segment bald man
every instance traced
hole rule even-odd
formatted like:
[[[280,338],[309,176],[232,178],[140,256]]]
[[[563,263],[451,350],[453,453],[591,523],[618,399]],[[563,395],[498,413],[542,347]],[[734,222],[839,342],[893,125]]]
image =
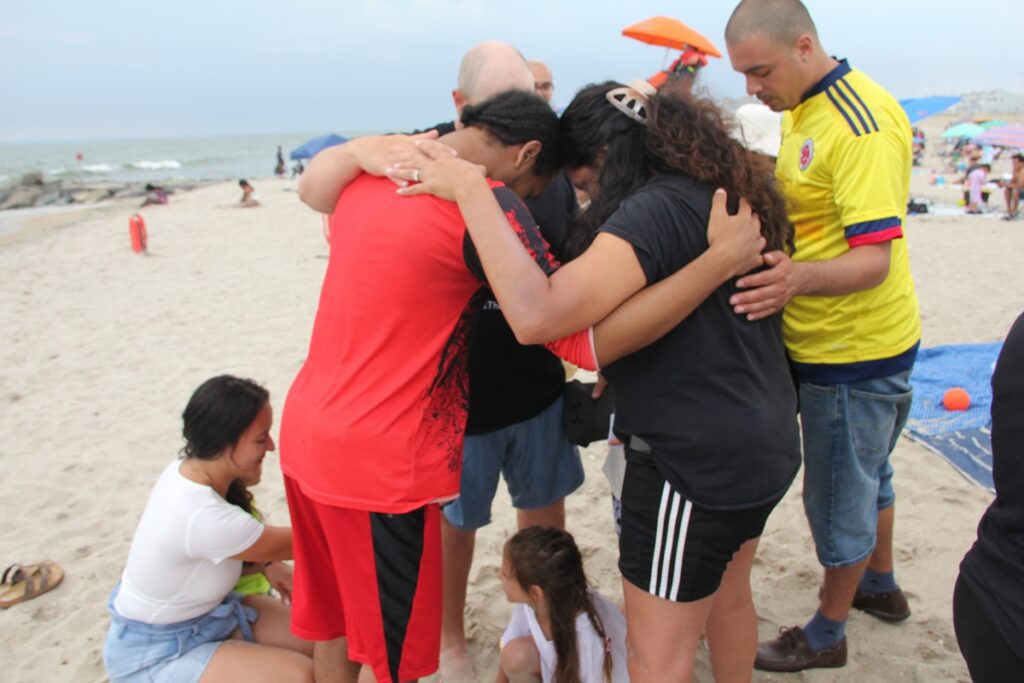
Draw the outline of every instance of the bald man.
[[[517,513],[518,528],[536,525],[565,528],[564,498],[582,485],[584,474],[577,449],[568,442],[562,423],[564,372],[561,362],[544,347],[519,345],[492,295],[480,315],[469,358],[470,393],[460,497],[443,509],[444,597],[441,643],[441,677],[453,683],[477,681],[466,643],[464,616],[469,572],[474,552],[476,531],[491,522],[490,509],[500,478],[504,478]],[[512,45],[490,40],[470,48],[460,64],[458,87],[451,95],[457,112],[493,91],[511,88],[537,91],[535,70]],[[558,258],[566,260],[564,248],[569,223],[578,210],[575,191],[565,173],[558,175],[539,198],[524,200]],[[443,135],[447,124],[436,126]]]
[[[543,62],[539,60],[530,60],[529,66],[532,72],[535,83],[535,90],[538,95],[546,101],[550,103],[552,99],[554,91],[554,86],[552,73],[549,67]]]
[[[459,499],[444,508],[441,517],[444,582],[440,672],[445,683],[474,683],[478,680],[467,648],[464,619],[468,578],[474,551],[476,530],[491,522],[490,510],[500,476],[506,480],[520,528],[533,525],[565,527],[564,498],[582,485],[584,473],[577,449],[568,442],[562,423],[562,402],[565,380],[562,362],[542,346],[520,346],[493,296],[489,294],[477,319],[476,330],[469,351],[469,402]],[[456,88],[450,93],[457,114],[497,93],[511,89],[535,91],[535,77],[523,55],[510,44],[488,40],[467,50],[460,64]],[[565,262],[564,246],[569,223],[578,210],[574,186],[563,172],[554,178],[540,197],[524,200],[556,257]],[[302,177],[300,198],[322,213],[332,213],[343,185],[335,163],[311,164]],[[462,126],[458,120],[429,127],[444,136]],[[322,151],[324,163],[339,148]]]
[[[887,91],[843,60],[836,60],[822,47],[810,15],[799,0],[745,0],[736,7],[725,30],[731,66],[746,77],[747,91],[775,111],[785,112],[776,172],[796,231],[792,255],[774,251],[764,257],[772,268],[736,282],[742,292],[731,298],[737,313],[756,319],[783,310],[784,338],[799,388],[805,464],[804,504],[824,576],[819,609],[803,627],[784,628],[779,638],[759,645],[756,666],[764,670],[789,671],[844,665],[847,659],[846,622],[851,606],[891,622],[908,618],[910,608],[894,577],[892,551],[894,503],[890,457],[912,403],[909,379],[920,341],[919,311],[902,230],[909,192],[912,134],[905,112]]]

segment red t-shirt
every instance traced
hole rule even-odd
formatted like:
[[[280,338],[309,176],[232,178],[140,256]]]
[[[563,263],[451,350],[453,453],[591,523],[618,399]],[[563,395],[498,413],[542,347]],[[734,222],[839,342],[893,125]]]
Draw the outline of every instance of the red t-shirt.
[[[312,498],[328,505],[401,514],[435,501],[454,498],[458,493],[467,402],[466,349],[471,315],[481,297],[484,275],[456,204],[429,196],[399,197],[391,180],[362,175],[344,189],[332,217],[330,258],[312,334],[308,357],[289,392],[282,415],[280,439],[282,469]],[[498,201],[540,266],[549,274],[558,267],[524,205],[512,192],[492,182]],[[586,331],[574,336],[569,346],[590,348]]]

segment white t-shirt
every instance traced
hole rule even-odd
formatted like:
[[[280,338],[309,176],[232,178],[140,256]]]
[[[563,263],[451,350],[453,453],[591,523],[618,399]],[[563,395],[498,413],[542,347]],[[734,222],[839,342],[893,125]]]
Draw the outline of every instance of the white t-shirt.
[[[165,468],[151,493],[133,539],[114,606],[118,614],[126,618],[151,624],[177,623],[205,614],[215,608],[233,588],[241,575],[242,561],[228,558],[249,548],[262,534],[264,526],[241,508],[229,503],[210,487],[191,481],[180,473],[181,460],[176,460]]]
[[[501,639],[502,646],[514,639],[531,635],[540,655],[542,682],[547,683],[553,681],[557,658],[553,643],[547,640],[536,618],[535,611],[528,605],[519,603],[514,606],[512,618]],[[612,683],[628,683],[625,618],[615,605],[596,592],[591,592],[591,597],[595,610],[610,641],[612,661]],[[580,613],[576,619],[577,645],[580,661],[581,683],[605,683],[604,666],[605,644],[599,636],[585,613]]]

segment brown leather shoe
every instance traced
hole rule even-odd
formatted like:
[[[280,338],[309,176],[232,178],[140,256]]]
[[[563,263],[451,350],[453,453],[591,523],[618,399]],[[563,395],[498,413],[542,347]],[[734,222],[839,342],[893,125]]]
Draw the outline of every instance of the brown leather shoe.
[[[885,621],[894,622],[902,621],[909,617],[911,613],[906,597],[902,590],[897,587],[894,591],[875,593],[863,593],[859,591],[855,594],[852,607],[865,612]]]
[[[847,660],[847,642],[845,636],[838,644],[817,651],[812,650],[801,627],[779,628],[780,637],[759,644],[755,661],[755,668],[766,671],[783,672],[795,672],[813,668],[843,667]]]

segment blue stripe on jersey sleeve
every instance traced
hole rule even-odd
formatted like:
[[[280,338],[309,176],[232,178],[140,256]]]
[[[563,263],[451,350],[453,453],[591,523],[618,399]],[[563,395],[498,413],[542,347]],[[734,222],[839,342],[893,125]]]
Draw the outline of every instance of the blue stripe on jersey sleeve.
[[[832,103],[843,116],[846,120],[856,136],[860,136],[861,134],[853,120],[837,100],[833,94],[831,89],[826,90],[826,94]]]
[[[845,227],[844,232],[847,239],[868,234],[879,232],[893,228],[901,227],[901,221],[898,215],[881,219],[852,224]]]
[[[857,107],[838,84],[834,88],[834,89],[856,116],[866,134],[871,132],[867,122]]]
[[[853,87],[849,83],[844,77],[840,80],[846,87],[861,106],[861,107],[867,115],[870,120],[875,132],[879,132],[879,128],[870,110]]]

